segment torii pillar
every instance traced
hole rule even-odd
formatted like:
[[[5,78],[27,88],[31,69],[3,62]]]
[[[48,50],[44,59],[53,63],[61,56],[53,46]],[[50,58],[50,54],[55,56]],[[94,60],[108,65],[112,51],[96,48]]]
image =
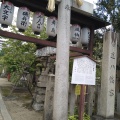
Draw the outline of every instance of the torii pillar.
[[[58,6],[58,20],[57,43],[57,48],[56,63],[55,80],[54,96],[53,111],[53,120],[67,120],[68,118],[68,97],[69,79],[69,50],[70,32],[70,22],[71,4],[71,0],[61,0],[61,1]]]

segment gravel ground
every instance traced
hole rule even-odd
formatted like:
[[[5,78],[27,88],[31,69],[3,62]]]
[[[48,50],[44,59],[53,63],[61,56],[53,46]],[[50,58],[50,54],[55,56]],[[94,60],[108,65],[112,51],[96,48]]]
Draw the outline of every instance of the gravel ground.
[[[18,92],[16,93],[12,93],[12,95],[8,97],[7,95],[7,97],[3,96],[8,94],[8,91],[10,94],[12,84],[9,82],[8,82],[6,78],[0,78],[0,86],[3,97],[3,99],[7,108],[9,114],[11,115],[12,119],[13,120],[43,120],[43,112],[37,112],[31,109],[29,109],[28,104],[30,104],[31,99],[28,92],[25,92],[23,91],[19,93]],[[1,118],[1,114],[0,116],[0,120],[2,120]]]
[[[5,100],[5,104],[7,107],[7,109],[12,118],[12,120],[43,120],[42,115],[42,113],[38,112],[33,111],[35,110],[30,110],[24,107],[23,107],[22,103],[23,104],[22,102],[15,100],[10,100],[12,101],[7,100],[6,102]]]

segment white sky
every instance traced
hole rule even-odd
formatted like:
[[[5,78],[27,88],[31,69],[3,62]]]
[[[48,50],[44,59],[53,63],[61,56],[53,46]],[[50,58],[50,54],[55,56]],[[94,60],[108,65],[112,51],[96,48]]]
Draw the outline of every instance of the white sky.
[[[97,0],[84,0],[90,2],[90,3],[94,3],[95,2],[96,4]]]
[[[95,9],[96,7],[95,3],[96,4],[98,0],[85,0],[83,1],[87,1],[93,4],[94,4],[94,7]]]

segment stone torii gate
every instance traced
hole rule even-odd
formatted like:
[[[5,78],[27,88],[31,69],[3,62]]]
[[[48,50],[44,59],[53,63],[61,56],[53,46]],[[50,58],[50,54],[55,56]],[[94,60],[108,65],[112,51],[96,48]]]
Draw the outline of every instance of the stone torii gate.
[[[56,1],[60,3],[56,4],[56,10],[52,13],[51,13],[45,9],[48,1],[46,0],[39,0],[41,1],[35,0],[34,2],[31,0],[8,0],[10,1],[15,5],[19,7],[24,5],[24,6],[28,7],[31,11],[40,11],[44,13],[45,13],[46,16],[55,15],[53,16],[58,16],[58,24],[57,41],[57,46],[56,44],[55,42],[45,41],[29,37],[18,34],[16,34],[0,30],[0,35],[4,37],[7,37],[24,41],[30,42],[37,43],[43,46],[48,46],[57,47],[56,65],[55,80],[55,85],[54,100],[53,119],[54,120],[67,120],[68,116],[68,88],[69,82],[68,84],[69,70],[69,48],[71,51],[78,52],[78,56],[81,54],[85,54],[91,56],[92,56],[93,42],[93,38],[94,30],[105,26],[108,24],[92,16],[91,15],[91,8],[89,3],[85,2],[84,6],[80,7],[77,6],[73,0],[57,0],[59,1]],[[75,47],[69,47],[70,35],[70,24],[76,24],[76,23],[82,26],[82,27],[86,26],[90,28],[91,32],[90,37],[90,42],[88,46],[88,49],[83,49]]]

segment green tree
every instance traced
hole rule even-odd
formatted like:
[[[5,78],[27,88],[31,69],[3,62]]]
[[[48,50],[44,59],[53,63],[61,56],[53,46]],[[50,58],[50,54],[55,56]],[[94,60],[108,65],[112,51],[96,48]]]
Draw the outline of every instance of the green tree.
[[[95,43],[94,41],[93,55],[96,60],[101,60],[102,56],[102,52],[103,42],[103,33],[99,32],[99,30],[97,30],[96,32],[95,30],[94,39]]]
[[[119,8],[120,4],[120,1],[118,0],[98,0],[97,5],[96,3],[97,7],[94,11],[94,15],[102,19],[111,23],[115,31],[119,32],[120,30],[120,6]]]
[[[34,67],[32,66],[36,58],[35,54],[36,50],[36,44],[27,42],[23,42],[18,40],[12,39],[8,39],[6,40],[8,41],[4,42],[3,47],[4,56],[2,56],[3,62],[6,67],[7,65],[7,72],[13,73],[15,72],[22,73],[26,67],[29,67],[29,71],[34,71]],[[49,36],[47,36],[45,30],[46,32],[46,23],[43,30],[40,34],[41,35],[35,35],[33,32],[31,26],[32,26],[31,23],[27,30],[23,33],[19,33],[19,32],[16,26],[12,25],[10,27],[10,31],[14,33],[25,34],[23,35],[28,36],[40,39],[45,39]]]
[[[35,58],[35,53],[34,55],[36,47],[33,43],[29,43],[16,40],[9,39],[9,40],[4,43],[3,45],[4,57],[3,55],[4,63],[7,67],[7,71],[11,73],[11,72],[20,71],[22,70],[23,72],[24,67],[30,66],[33,62]]]
[[[4,65],[3,62],[4,64],[4,59],[3,58],[4,54],[3,50],[0,50],[0,73],[1,75],[3,68],[4,70]]]

